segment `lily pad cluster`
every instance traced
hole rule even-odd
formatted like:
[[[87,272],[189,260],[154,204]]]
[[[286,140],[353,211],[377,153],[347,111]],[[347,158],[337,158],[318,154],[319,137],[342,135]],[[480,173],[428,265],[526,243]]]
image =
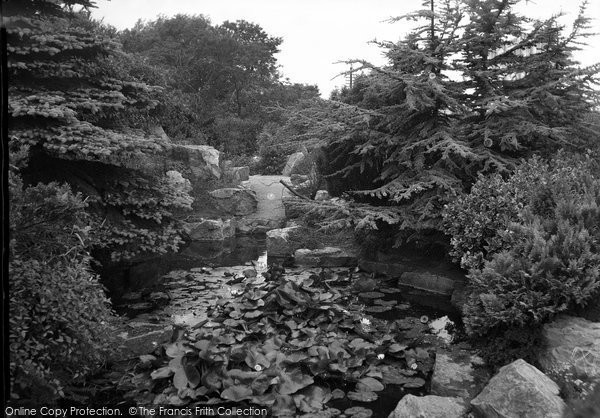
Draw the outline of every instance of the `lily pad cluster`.
[[[404,388],[419,388],[425,385],[425,378],[433,366],[433,358],[428,350],[410,345],[410,339],[405,336],[406,324],[379,320],[352,308],[351,295],[327,283],[323,274],[285,275],[282,269],[271,269],[260,277],[248,277],[232,286],[230,298],[218,296],[214,307],[208,313],[208,320],[190,330],[176,342],[164,346],[161,359],[154,361],[151,368],[134,376],[137,381],[146,379],[144,401],[171,405],[211,405],[225,403],[246,403],[269,408],[274,416],[335,416],[343,413],[327,404],[331,401],[344,398],[361,403],[373,402],[387,385],[397,385],[399,393]],[[371,416],[371,411],[359,404],[344,411],[347,416]]]

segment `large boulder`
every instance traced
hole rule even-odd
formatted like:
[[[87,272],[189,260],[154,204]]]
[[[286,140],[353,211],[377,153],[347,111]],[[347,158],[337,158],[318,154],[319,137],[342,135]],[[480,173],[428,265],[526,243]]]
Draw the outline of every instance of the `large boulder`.
[[[223,213],[229,215],[242,216],[251,214],[256,211],[258,204],[258,200],[254,191],[244,188],[223,188],[214,190],[209,193],[216,207]]]
[[[431,395],[420,397],[408,394],[400,400],[395,409],[387,418],[461,418],[466,416],[468,407],[462,399],[453,397],[443,397]]]
[[[195,241],[220,241],[231,238],[235,236],[235,224],[232,224],[231,220],[211,219],[201,219],[200,221],[187,223],[183,227],[190,240]]]
[[[438,349],[431,384],[431,394],[442,396],[458,397],[468,401],[475,397],[481,390],[489,379],[489,376],[483,367],[484,361],[478,356],[473,354],[468,350],[453,346],[448,350]]]
[[[538,360],[543,371],[548,372],[561,372],[569,368],[578,376],[586,376],[591,379],[600,378],[600,323],[589,321],[582,318],[563,315],[559,317],[551,323],[545,324],[542,331],[545,342],[545,348],[540,354]]]
[[[476,413],[483,418],[516,418],[520,417],[535,418],[562,418],[566,406],[559,394],[559,388],[557,384],[539,370],[523,360],[519,359],[501,368],[497,375],[492,378],[488,384],[478,396],[471,401],[471,405]]]
[[[294,252],[294,261],[297,266],[319,267],[349,267],[357,265],[357,258],[355,254],[343,249],[335,247],[324,247],[326,248],[312,250],[308,249],[299,249]]]
[[[304,153],[300,152],[295,153],[290,155],[283,170],[282,175],[285,176],[289,176],[294,173],[298,166],[303,162],[306,157]]]
[[[221,178],[221,170],[219,166],[220,152],[214,148],[206,145],[195,145],[173,144],[171,148],[171,158],[182,163],[185,168],[185,175],[189,173],[192,184],[202,180],[213,179],[217,179]]]
[[[226,181],[237,184],[249,180],[250,170],[248,166],[242,166],[240,167],[231,167],[223,168],[223,176]]]
[[[291,257],[294,253],[302,244],[300,244],[297,238],[300,233],[301,229],[295,226],[284,228],[269,230],[266,235],[266,239],[267,253],[269,257],[284,258]]]

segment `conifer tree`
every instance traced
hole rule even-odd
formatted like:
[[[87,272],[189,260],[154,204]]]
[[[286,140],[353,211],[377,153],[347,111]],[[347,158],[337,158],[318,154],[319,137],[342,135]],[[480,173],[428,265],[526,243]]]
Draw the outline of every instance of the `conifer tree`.
[[[13,148],[26,147],[30,148],[30,165],[22,174],[28,183],[56,180],[67,181],[88,196],[103,227],[95,231],[96,247],[108,248],[114,258],[126,258],[141,252],[161,252],[176,248],[180,240],[175,225],[170,219],[174,209],[190,206],[190,197],[172,187],[159,166],[151,172],[144,165],[156,160],[148,157],[162,153],[170,146],[159,137],[150,135],[143,131],[143,121],[156,103],[157,88],[138,81],[120,67],[127,62],[109,30],[90,20],[87,10],[94,5],[89,1],[24,0],[7,3],[5,11],[9,36],[8,47],[10,78],[10,135]]]
[[[542,22],[518,16],[514,11],[517,0],[462,1],[450,0],[428,0],[422,10],[400,18],[424,22],[399,43],[383,43],[389,64],[381,68],[362,62],[371,72],[351,94],[344,111],[352,107],[353,118],[347,118],[346,134],[330,140],[326,150],[333,162],[329,166],[329,178],[345,184],[345,191],[377,205],[396,205],[403,219],[400,238],[417,237],[428,231],[439,230],[440,213],[445,203],[469,188],[479,173],[511,171],[521,158],[534,154],[549,154],[560,148],[583,149],[594,135],[582,128],[581,122],[594,110],[600,65],[580,69],[571,55],[589,34],[584,2],[570,32],[559,25],[556,16]],[[371,186],[358,190],[351,182],[367,174]]]

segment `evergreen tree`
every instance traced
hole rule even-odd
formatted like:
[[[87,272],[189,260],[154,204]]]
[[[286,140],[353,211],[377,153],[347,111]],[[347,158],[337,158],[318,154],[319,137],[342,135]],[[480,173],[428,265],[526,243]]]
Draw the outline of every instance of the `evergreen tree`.
[[[383,43],[389,62],[387,66],[378,67],[362,62],[370,72],[354,90],[341,97],[347,102],[325,116],[333,120],[343,113],[350,112],[344,134],[330,140],[325,150],[331,161],[326,168],[329,178],[356,197],[378,205],[397,205],[402,218],[400,239],[415,238],[428,231],[440,230],[440,214],[444,204],[469,187],[480,173],[512,170],[521,158],[536,153],[547,154],[563,147],[578,149],[589,145],[593,134],[581,129],[581,121],[592,111],[597,95],[599,65],[578,69],[571,55],[589,34],[584,3],[570,33],[558,25],[556,16],[542,23],[516,15],[512,8],[518,1],[501,0],[479,1],[424,1],[424,9],[400,18],[424,22],[399,43]],[[328,134],[317,131],[313,135],[327,138]],[[370,184],[360,190],[366,179]]]
[[[111,31],[90,20],[86,9],[94,5],[87,1],[26,0],[8,3],[5,10],[9,36],[8,46],[10,79],[10,135],[13,148],[27,147],[31,150],[29,167],[22,174],[28,183],[56,180],[67,181],[86,194],[103,226],[96,233],[96,248],[107,248],[114,258],[126,258],[142,252],[163,252],[169,249],[176,249],[180,239],[171,218],[174,210],[190,206],[190,199],[183,191],[173,188],[155,157],[165,152],[169,145],[162,139],[135,128],[142,128],[150,110],[156,106],[158,89],[141,82],[128,74],[121,67],[126,61]],[[144,167],[153,162],[153,170]]]

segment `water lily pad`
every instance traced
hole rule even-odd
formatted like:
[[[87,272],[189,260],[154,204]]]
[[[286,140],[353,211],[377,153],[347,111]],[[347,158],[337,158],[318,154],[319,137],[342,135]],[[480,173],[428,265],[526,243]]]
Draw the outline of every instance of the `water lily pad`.
[[[410,377],[408,382],[407,382],[403,384],[405,388],[419,388],[425,385],[426,381],[424,379],[417,377]]]
[[[229,400],[236,402],[243,400],[252,398],[252,391],[249,386],[241,385],[233,385],[221,392],[221,398]]]
[[[345,392],[340,389],[334,389],[332,392],[332,399],[343,399],[345,396]]]
[[[166,366],[153,371],[150,375],[152,379],[161,379],[171,377],[174,373],[173,369],[169,368],[171,367]]]
[[[325,389],[315,385],[313,385],[304,389],[293,396],[296,407],[301,411],[307,413],[312,413],[317,412],[323,409],[324,404],[328,402],[332,397],[331,393],[329,389]]]
[[[276,390],[283,395],[288,395],[292,394],[305,387],[310,385],[315,382],[312,377],[308,375],[304,374],[298,369],[295,369],[291,371],[282,371],[280,374],[280,380]]]
[[[397,304],[398,302],[395,300],[390,300],[378,299],[373,302],[376,304],[384,306],[393,306]]]
[[[359,293],[359,297],[364,298],[371,299],[375,299],[383,297],[384,295],[383,293],[374,291],[370,291],[372,292],[367,292]]]
[[[397,293],[401,292],[401,290],[396,288],[391,288],[388,287],[384,288],[380,288],[379,291],[384,293],[389,294]]]
[[[345,410],[344,413],[351,418],[370,418],[373,414],[372,410],[362,407],[361,407],[355,406],[357,407],[352,407]]]
[[[255,318],[259,317],[262,313],[263,312],[259,310],[255,310],[253,311],[245,312],[244,317],[249,318]]]
[[[361,379],[357,383],[356,387],[358,391],[372,392],[376,392],[384,390],[384,385],[378,380],[372,377],[366,377]]]
[[[389,311],[393,308],[389,306],[382,306],[376,305],[378,306],[370,306],[365,308],[365,311],[371,313],[381,313]]]
[[[398,353],[403,351],[407,349],[408,347],[407,345],[395,343],[388,348],[388,351],[391,353]]]
[[[378,399],[378,395],[374,392],[368,391],[352,391],[347,393],[347,396],[349,399],[361,402],[372,402]]]

